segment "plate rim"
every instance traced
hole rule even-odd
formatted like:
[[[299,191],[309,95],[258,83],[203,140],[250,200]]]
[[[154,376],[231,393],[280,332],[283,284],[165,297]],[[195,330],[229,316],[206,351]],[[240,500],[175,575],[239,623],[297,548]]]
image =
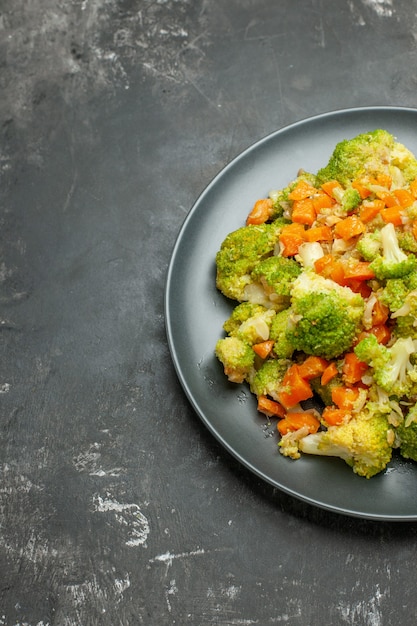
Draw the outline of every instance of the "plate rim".
[[[172,363],[177,377],[187,400],[199,418],[207,429],[229,454],[256,476],[277,489],[306,504],[338,515],[381,522],[404,522],[417,521],[417,509],[415,514],[384,514],[358,511],[353,509],[344,508],[320,501],[276,482],[245,458],[218,432],[197,403],[183,372],[176,348],[172,327],[172,314],[170,302],[175,261],[188,226],[204,199],[216,185],[219,180],[229,172],[240,161],[246,158],[252,151],[257,149],[267,142],[272,141],[281,134],[306,125],[341,116],[376,112],[383,113],[407,113],[417,115],[417,107],[391,105],[369,105],[334,109],[305,117],[278,128],[273,131],[262,136],[249,144],[233,157],[214,175],[197,196],[182,223],[176,236],[170,253],[164,288],[164,321],[166,338]]]

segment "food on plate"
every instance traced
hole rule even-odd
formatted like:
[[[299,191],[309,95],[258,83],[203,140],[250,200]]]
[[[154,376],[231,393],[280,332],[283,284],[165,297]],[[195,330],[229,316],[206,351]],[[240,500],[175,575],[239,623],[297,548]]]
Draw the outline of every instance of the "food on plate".
[[[225,296],[236,303],[224,326],[225,335],[217,341],[215,352],[230,382],[248,384],[257,401],[258,411],[277,422],[278,446],[282,454],[295,460],[303,454],[340,457],[359,475],[369,478],[385,470],[394,452],[417,462],[417,158],[387,130],[377,129],[337,143],[327,165],[314,174],[302,171],[284,188],[256,201],[243,226],[226,236],[216,256],[216,286]]]

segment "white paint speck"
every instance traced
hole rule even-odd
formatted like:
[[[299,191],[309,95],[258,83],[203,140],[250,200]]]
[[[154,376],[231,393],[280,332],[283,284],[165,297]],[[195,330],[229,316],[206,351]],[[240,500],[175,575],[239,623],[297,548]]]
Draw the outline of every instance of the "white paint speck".
[[[114,587],[117,595],[119,596],[123,596],[124,591],[129,588],[131,584],[130,581],[129,575],[127,573],[126,578],[122,579],[120,579],[116,578],[114,582]]]
[[[229,598],[230,599],[234,600],[235,599],[239,596],[242,588],[234,585],[232,585],[223,589],[222,590],[222,594]]]
[[[4,383],[0,385],[0,393],[2,394],[7,393],[10,391],[10,387],[11,387],[10,383]]]
[[[167,565],[171,567],[173,560],[181,559],[179,560],[185,559],[196,556],[205,555],[205,549],[198,549],[193,551],[174,554],[167,552],[163,554],[157,556],[153,558],[148,562],[152,563],[159,562],[169,564]]]
[[[363,4],[368,7],[374,10],[377,15],[381,17],[391,17],[393,14],[393,4],[392,0],[362,0]]]
[[[76,469],[81,473],[87,473],[91,476],[104,477],[110,476],[111,477],[118,477],[123,473],[123,469],[120,467],[112,467],[108,469],[103,468],[101,460],[101,444],[94,442],[85,451],[81,451],[78,455],[73,458],[73,463]]]
[[[381,603],[387,593],[382,593],[378,585],[376,585],[374,592],[371,596],[360,601],[352,605],[339,602],[336,608],[346,624],[350,626],[357,626],[357,624],[361,624],[363,626],[382,626],[383,622]]]
[[[93,503],[95,512],[104,513],[111,513],[116,521],[120,526],[124,527],[127,532],[127,537],[124,545],[135,547],[141,546],[146,547],[146,541],[150,531],[149,523],[147,519],[140,509],[139,505],[132,503],[121,503],[114,499],[111,499],[111,495],[108,492],[104,498],[97,494],[93,498]]]
[[[167,605],[168,610],[171,614],[172,608],[170,600],[170,596],[174,596],[177,594],[178,590],[175,579],[174,579],[170,581],[170,586],[166,589],[165,593],[165,597]]]

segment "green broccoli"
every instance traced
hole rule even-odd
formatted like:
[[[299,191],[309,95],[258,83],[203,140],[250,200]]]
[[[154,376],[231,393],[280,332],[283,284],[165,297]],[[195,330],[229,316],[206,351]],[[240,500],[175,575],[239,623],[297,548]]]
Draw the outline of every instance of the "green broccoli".
[[[299,449],[304,453],[318,455],[339,457],[352,467],[353,471],[360,476],[370,478],[384,470],[392,458],[393,431],[385,414],[370,410],[365,406],[363,410],[352,417],[348,422],[338,426],[330,426],[327,430],[308,435],[299,441]]]
[[[238,337],[228,337],[217,340],[215,349],[215,353],[217,357],[223,365],[224,371],[230,382],[241,383],[249,378],[253,371],[255,358],[255,354],[250,345]]]
[[[413,340],[417,340],[417,321],[414,315],[404,315],[396,319],[395,334],[396,338],[405,338],[409,337]]]
[[[407,459],[411,459],[417,462],[417,402],[410,407],[404,420],[400,423],[396,429],[396,444],[402,456]]]
[[[372,261],[377,258],[380,254],[382,245],[382,241],[380,231],[376,230],[377,231],[366,233],[360,237],[356,245],[356,248],[363,258],[367,261]]]
[[[272,256],[258,262],[251,274],[251,279],[262,284],[268,297],[277,309],[285,308],[290,305],[290,295],[293,282],[302,271],[300,266],[295,260],[279,256]]]
[[[411,420],[402,422],[396,429],[396,435],[399,447],[400,454],[405,458],[417,461],[417,423],[414,418]],[[416,406],[414,405],[410,411],[413,413],[413,417],[416,417]]]
[[[332,280],[321,277],[313,272],[305,271],[296,280],[293,287],[291,301],[291,316],[287,333],[287,338],[294,348],[307,354],[321,356],[328,359],[335,358],[350,348],[355,338],[362,329],[362,319],[364,308],[364,301],[361,295],[352,292],[349,288],[340,286]]]
[[[395,311],[402,306],[409,290],[406,280],[398,278],[387,279],[384,287],[379,294],[380,301],[388,307],[391,311]]]
[[[394,319],[404,316],[410,315],[417,319],[417,288],[408,292],[403,299],[402,306],[398,307],[392,315],[391,317]]]
[[[402,306],[398,307],[391,316],[391,319],[394,319],[396,323],[394,332],[396,337],[403,337],[405,338],[410,337],[413,339],[417,339],[417,290],[412,290],[406,294],[403,300]]]
[[[382,280],[393,278],[401,278],[412,272],[417,271],[417,258],[412,254],[407,255],[400,249],[394,225],[389,223],[380,230],[382,249],[382,255],[379,255],[371,262],[370,267],[375,273],[377,279]]]
[[[264,312],[258,313],[249,318],[241,324],[236,334],[236,336],[251,345],[268,340],[270,333],[270,328],[272,321],[276,314],[274,310],[265,310]]]
[[[401,143],[395,141],[391,154],[391,170],[390,172],[393,178],[393,182],[397,187],[404,186],[404,183],[409,183],[417,177],[417,159],[413,153]]]
[[[291,309],[286,309],[277,313],[273,319],[271,325],[269,338],[274,341],[273,351],[276,356],[280,358],[290,358],[294,352],[294,348],[287,338],[287,330],[289,321],[291,314]]]
[[[267,395],[278,401],[278,395],[281,389],[281,383],[290,363],[287,359],[267,359],[254,374],[250,380],[250,386],[251,392],[258,396],[263,395]]]
[[[410,231],[401,232],[397,233],[398,242],[400,248],[406,252],[410,252],[417,255],[417,241],[412,232]]]
[[[370,335],[363,339],[355,346],[354,351],[357,357],[362,361],[366,362],[373,370],[373,377],[376,384],[389,394],[401,397],[415,389],[415,381],[417,374],[416,368],[410,361],[410,357],[416,350],[413,340],[409,337],[405,338],[398,338],[392,346],[387,347],[379,343],[374,335]]]
[[[236,336],[240,327],[243,322],[256,315],[264,313],[267,309],[261,305],[248,302],[242,302],[234,308],[229,318],[223,323],[223,328],[229,336]]]
[[[412,153],[404,146],[395,140],[394,136],[385,130],[378,129],[373,131],[360,134],[351,139],[345,139],[337,144],[327,165],[318,171],[316,178],[318,184],[333,180],[339,181],[344,187],[348,187],[355,179],[363,177],[374,177],[380,174],[387,174],[391,175],[396,186],[403,186],[405,182],[409,182],[417,176],[417,161]]]
[[[271,255],[278,240],[279,233],[281,229],[281,223],[279,220],[272,223],[257,225],[250,225],[239,228],[226,236],[216,256],[216,265],[217,269],[216,280],[217,287],[225,296],[238,301],[246,301],[251,300],[245,292],[245,288],[252,283],[251,274],[258,262]]]
[[[358,206],[361,201],[361,197],[358,191],[352,187],[348,187],[347,189],[336,187],[333,191],[333,195],[335,199],[339,204],[343,212],[348,213],[354,210]]]

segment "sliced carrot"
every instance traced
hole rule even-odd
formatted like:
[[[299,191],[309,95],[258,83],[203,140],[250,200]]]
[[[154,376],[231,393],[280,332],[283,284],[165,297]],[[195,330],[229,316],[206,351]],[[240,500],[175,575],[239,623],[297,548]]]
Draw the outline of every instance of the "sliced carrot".
[[[282,228],[279,236],[279,240],[283,248],[281,254],[285,257],[293,256],[297,254],[300,245],[305,242],[305,230],[302,224],[291,223],[291,224],[286,225]]]
[[[308,381],[301,377],[299,371],[299,367],[294,363],[287,371],[283,378],[281,390],[278,396],[279,402],[286,408],[290,408],[296,405],[300,402],[312,397],[313,396],[313,392]]]
[[[347,281],[347,285],[353,292],[358,293],[364,298],[368,298],[372,293],[372,289],[367,282],[363,280],[350,279]]]
[[[359,280],[360,281],[369,280],[375,278],[375,273],[371,268],[369,262],[365,261],[357,261],[352,259],[352,261],[343,263],[344,271],[344,276],[345,280],[349,281],[351,279]]]
[[[354,352],[350,352],[345,354],[345,355],[342,367],[342,375],[344,382],[350,384],[354,384],[360,382],[364,373],[368,370],[368,366],[365,362],[360,361]]]
[[[325,225],[320,225],[322,226],[317,226],[310,228],[305,231],[305,237],[306,241],[310,242],[327,241],[333,241],[333,236],[332,231],[330,227]]]
[[[289,193],[288,198],[291,200],[302,200],[308,198],[317,193],[317,189],[305,180],[301,178],[297,183],[293,190]]]
[[[331,269],[335,261],[334,255],[330,254],[326,254],[321,257],[314,262],[314,268],[317,273],[322,275],[326,277],[330,276]]]
[[[380,343],[384,345],[388,343],[390,341],[391,337],[391,332],[390,328],[386,325],[384,324],[380,324],[382,325],[375,326],[370,329],[369,333],[375,335],[378,341],[378,343]]]
[[[271,399],[264,395],[260,395],[258,398],[258,403],[257,407],[258,411],[265,414],[269,417],[275,416],[276,417],[283,418],[285,415],[285,410],[283,406],[277,402]]]
[[[342,262],[331,254],[327,254],[317,260],[314,264],[314,268],[316,272],[326,278],[329,278],[341,285],[345,285],[344,272],[344,267]]]
[[[333,180],[326,182],[321,185],[322,190],[326,193],[331,197],[334,198],[334,197],[333,193],[336,188],[339,189],[343,189],[341,185],[338,181],[334,180]]]
[[[355,403],[359,396],[359,389],[356,387],[349,387],[341,386],[339,387],[334,387],[331,392],[332,402],[340,409],[344,409],[350,411],[353,407]]]
[[[410,192],[416,200],[417,198],[417,178],[411,182],[409,186]]]
[[[291,218],[294,223],[303,224],[310,226],[313,224],[316,218],[316,213],[313,202],[309,197],[304,199],[294,201],[292,209]]]
[[[252,224],[254,225],[263,224],[271,217],[273,205],[272,199],[268,198],[264,198],[257,201],[248,216],[246,221],[246,225]]]
[[[357,179],[352,182],[352,187],[358,191],[361,197],[361,199],[364,199],[370,196],[372,193],[366,186],[366,184],[362,181]]]
[[[359,210],[359,216],[362,222],[367,223],[374,219],[380,213],[381,209],[385,208],[385,204],[381,199],[376,199],[372,201],[368,201],[362,204]]]
[[[412,232],[415,239],[417,239],[417,220],[415,220],[412,224]]]
[[[322,374],[328,365],[328,361],[323,358],[317,356],[311,355],[306,358],[298,367],[298,370],[301,377],[307,380],[310,380],[316,378]]]
[[[395,226],[401,226],[403,222],[402,221],[403,213],[402,209],[403,207],[399,205],[395,205],[397,206],[388,207],[381,209],[380,213],[383,220],[387,223],[391,223]]]
[[[319,193],[312,197],[313,204],[315,210],[318,214],[322,209],[331,208],[335,203],[334,199],[326,193]]]
[[[312,412],[304,411],[302,412],[290,412],[286,414],[285,418],[279,421],[277,425],[277,428],[281,435],[296,431],[303,427],[307,426],[308,432],[309,434],[316,433],[320,426],[320,421]]]
[[[372,326],[378,326],[386,323],[388,319],[389,315],[389,308],[385,305],[378,299],[377,299],[373,307],[372,312]]]
[[[349,410],[337,408],[333,406],[327,406],[323,409],[322,418],[328,425],[333,426],[341,425],[341,424],[346,421],[350,414]]]
[[[386,191],[378,191],[376,194],[377,198],[381,199],[384,203],[386,207],[390,207],[394,206],[399,205],[399,201],[393,193]]]
[[[406,189],[400,188],[399,189],[395,189],[392,193],[397,199],[399,203],[402,207],[406,208],[410,206],[414,203],[415,199],[411,192]]]
[[[392,185],[392,177],[388,174],[387,174],[379,173],[376,178],[378,185],[385,187],[388,189],[390,189]]]
[[[338,374],[338,370],[337,366],[335,362],[331,362],[325,369],[321,377],[321,385],[326,385]]]
[[[263,359],[267,358],[271,352],[274,345],[274,341],[272,340],[267,340],[253,345],[252,348],[256,354],[262,358]]]
[[[348,240],[354,237],[364,233],[366,230],[366,226],[359,217],[355,215],[351,215],[337,223],[334,228],[335,233],[344,240]]]

